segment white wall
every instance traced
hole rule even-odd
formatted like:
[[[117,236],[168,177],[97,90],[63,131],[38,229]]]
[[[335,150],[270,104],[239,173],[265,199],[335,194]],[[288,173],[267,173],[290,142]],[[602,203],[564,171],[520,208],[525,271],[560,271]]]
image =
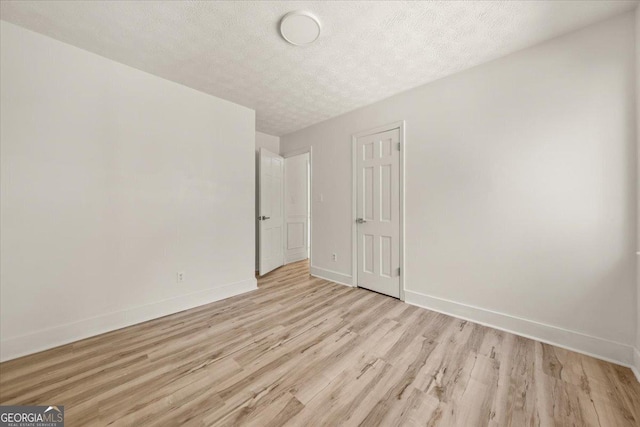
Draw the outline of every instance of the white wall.
[[[313,262],[317,272],[334,272],[351,281],[351,134],[400,120],[406,120],[406,271],[407,301],[630,364],[635,333],[635,301],[636,189],[634,87],[634,15],[630,13],[440,80],[280,138],[283,152],[313,145]],[[330,261],[332,252],[339,254],[336,262]]]
[[[255,168],[256,172],[259,162],[258,152],[260,148],[264,148],[273,153],[278,154],[280,153],[280,137],[274,136],[256,131],[255,136],[255,147],[256,153]],[[259,214],[258,195],[259,197],[259,183],[257,174],[256,174],[255,181],[255,216],[254,220],[255,224],[255,270],[259,271],[259,238],[257,218]]]
[[[241,293],[256,287],[253,271],[254,247],[253,233],[255,116],[254,111],[162,79],[4,22],[1,26],[1,286],[1,358],[7,359]],[[185,272],[185,282],[177,283],[176,272]]]

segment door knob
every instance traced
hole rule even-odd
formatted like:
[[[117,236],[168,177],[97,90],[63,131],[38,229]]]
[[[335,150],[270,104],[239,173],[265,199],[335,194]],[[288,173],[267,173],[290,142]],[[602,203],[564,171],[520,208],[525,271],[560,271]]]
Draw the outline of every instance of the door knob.
[[[356,221],[358,224],[362,224],[368,222],[363,218],[357,218]]]
[[[260,216],[259,215],[258,220],[265,220],[270,219],[270,217],[264,216]]]

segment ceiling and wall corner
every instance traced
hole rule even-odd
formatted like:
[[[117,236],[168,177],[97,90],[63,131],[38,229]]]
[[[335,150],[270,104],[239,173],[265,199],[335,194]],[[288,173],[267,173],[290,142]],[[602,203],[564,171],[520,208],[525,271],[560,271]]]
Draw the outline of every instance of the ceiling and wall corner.
[[[280,137],[267,134],[260,132],[256,132],[256,150],[257,152],[260,148],[264,148],[276,154],[280,154]]]
[[[636,1],[433,2],[260,2],[149,2],[3,1],[0,5],[0,15],[2,19],[128,65],[251,108],[257,111],[257,130],[274,135],[286,134],[440,78],[522,49],[634,8]],[[298,47],[285,43],[278,31],[279,22],[286,13],[298,9],[309,10],[322,21],[322,35],[313,45]]]

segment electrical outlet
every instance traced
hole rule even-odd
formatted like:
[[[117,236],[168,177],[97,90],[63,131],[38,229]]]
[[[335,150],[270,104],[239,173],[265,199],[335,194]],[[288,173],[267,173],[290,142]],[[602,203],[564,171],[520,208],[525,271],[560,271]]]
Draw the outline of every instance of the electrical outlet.
[[[176,277],[178,283],[180,283],[184,281],[184,272],[177,272]]]
[[[332,261],[336,262],[337,260],[337,255],[338,254],[334,253],[332,255]]]

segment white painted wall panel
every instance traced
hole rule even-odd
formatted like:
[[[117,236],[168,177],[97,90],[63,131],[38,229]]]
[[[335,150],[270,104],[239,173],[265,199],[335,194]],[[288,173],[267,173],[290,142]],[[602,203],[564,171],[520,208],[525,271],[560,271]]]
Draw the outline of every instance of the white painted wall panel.
[[[9,358],[187,308],[255,288],[253,232],[255,113],[251,110],[162,79],[2,21],[1,26],[1,230],[1,298],[0,323],[2,358]],[[176,272],[184,272],[185,280],[177,284]]]

